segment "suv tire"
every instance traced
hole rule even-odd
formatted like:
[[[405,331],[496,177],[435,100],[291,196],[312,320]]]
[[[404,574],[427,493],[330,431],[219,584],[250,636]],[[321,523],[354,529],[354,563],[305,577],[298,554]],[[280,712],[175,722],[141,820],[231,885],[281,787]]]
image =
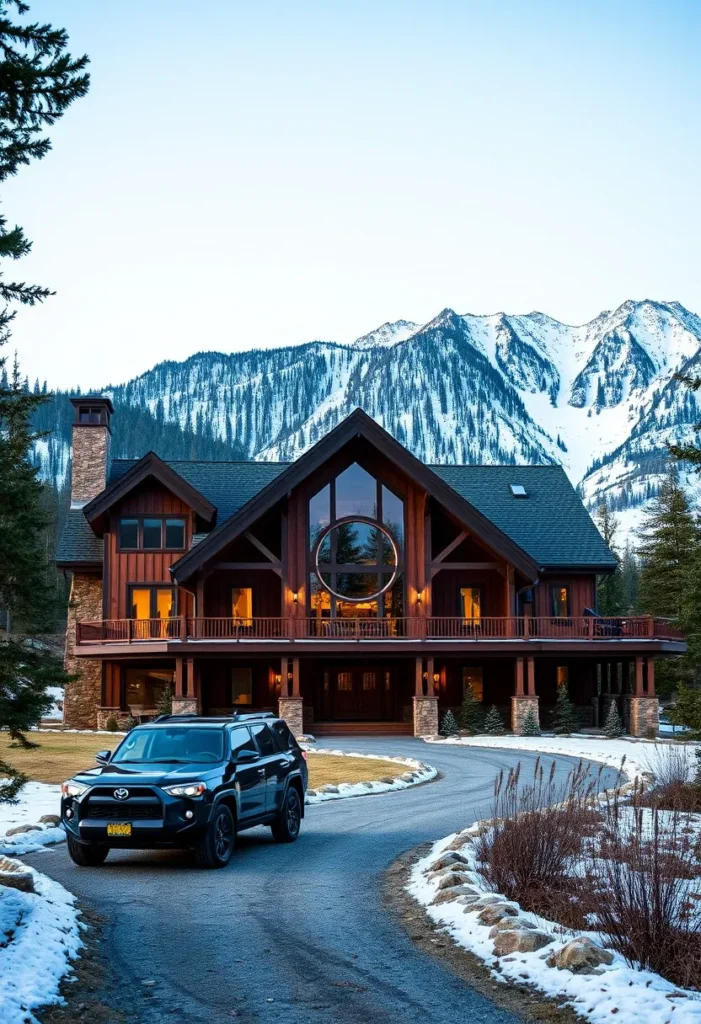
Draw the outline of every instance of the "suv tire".
[[[94,867],[102,865],[106,859],[109,853],[109,846],[100,844],[85,845],[77,842],[71,836],[67,836],[67,844],[69,855],[75,864],[82,867]]]
[[[272,837],[278,842],[290,843],[295,841],[299,835],[302,813],[302,807],[299,793],[295,785],[289,785],[281,811],[271,825]]]
[[[222,868],[229,863],[235,847],[236,835],[234,818],[230,809],[224,804],[219,804],[214,811],[206,832],[194,847],[196,860],[199,867],[211,869]]]

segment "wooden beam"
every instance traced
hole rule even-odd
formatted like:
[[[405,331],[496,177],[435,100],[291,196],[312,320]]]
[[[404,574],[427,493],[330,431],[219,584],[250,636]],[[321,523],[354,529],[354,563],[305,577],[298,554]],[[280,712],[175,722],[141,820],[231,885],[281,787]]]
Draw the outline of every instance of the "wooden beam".
[[[282,577],[282,563],[278,561],[274,563],[270,562],[217,562],[212,566],[213,570],[220,571],[271,571]]]
[[[643,681],[643,659],[640,655],[635,658],[635,687],[634,692],[635,696],[644,696]]]
[[[297,697],[301,696],[300,685],[300,660],[297,656],[292,659],[292,671],[293,675],[292,686],[292,696]]]
[[[506,574],[502,564],[497,562],[446,562],[438,563],[434,560],[431,564],[431,574],[432,578],[442,569],[467,571],[474,570],[493,570],[498,572],[502,575]]]
[[[646,658],[647,674],[647,697],[655,697],[655,674],[654,659],[650,657]]]
[[[182,697],[184,692],[183,688],[184,684],[184,660],[181,656],[175,659],[175,697]]]
[[[289,696],[288,684],[289,660],[287,657],[281,657],[280,661],[281,663],[280,671],[281,677],[281,696]]]
[[[535,696],[535,687],[534,664],[534,657],[527,657],[526,661],[527,675],[527,692],[529,696]]]
[[[433,559],[431,564],[434,565],[445,560],[445,558],[453,552],[468,536],[467,531],[461,531],[455,539],[449,544]]]
[[[416,657],[415,662],[415,696],[423,696],[423,657]]]
[[[517,657],[515,660],[515,692],[516,696],[524,696],[524,657]]]
[[[260,541],[248,530],[244,532],[243,536],[265,556],[271,563],[280,564],[280,559],[276,556]]]
[[[195,674],[194,669],[194,657],[187,657],[185,660],[185,671],[184,692],[184,696],[189,696],[191,697],[195,695],[195,682],[194,678]]]
[[[435,695],[435,686],[433,677],[434,675],[434,658],[431,656],[427,658],[427,693],[430,695]]]

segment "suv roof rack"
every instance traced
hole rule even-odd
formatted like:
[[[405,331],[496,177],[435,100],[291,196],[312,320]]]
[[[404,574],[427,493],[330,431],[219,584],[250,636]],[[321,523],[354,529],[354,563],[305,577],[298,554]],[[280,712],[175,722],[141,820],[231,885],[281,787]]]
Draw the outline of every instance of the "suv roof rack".
[[[163,714],[159,715],[152,719],[150,724],[166,721],[174,719],[179,720],[187,718],[196,718],[201,717],[193,712],[187,712],[179,714],[177,713]]]
[[[272,712],[268,711],[244,713],[243,714],[235,710],[232,713],[231,717],[239,721],[264,718],[269,719],[275,719],[277,716]]]

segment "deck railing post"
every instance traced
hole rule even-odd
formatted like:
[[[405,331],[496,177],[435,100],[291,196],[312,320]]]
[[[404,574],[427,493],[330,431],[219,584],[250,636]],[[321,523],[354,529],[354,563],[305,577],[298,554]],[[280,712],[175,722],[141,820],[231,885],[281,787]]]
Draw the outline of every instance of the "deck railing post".
[[[131,644],[132,638],[132,625],[133,621],[130,617],[127,621],[127,642]]]

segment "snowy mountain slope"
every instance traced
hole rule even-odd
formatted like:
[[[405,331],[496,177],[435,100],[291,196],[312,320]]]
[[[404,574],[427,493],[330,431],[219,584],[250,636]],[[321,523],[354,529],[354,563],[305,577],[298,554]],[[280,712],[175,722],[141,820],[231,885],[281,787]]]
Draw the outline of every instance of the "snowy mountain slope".
[[[125,424],[140,412],[161,429],[170,429],[169,444],[178,446],[171,432],[181,430],[183,451],[204,449],[220,459],[222,449],[255,459],[294,459],[359,405],[421,458],[430,462],[561,462],[592,509],[604,494],[620,509],[637,507],[656,492],[665,466],[667,441],[689,440],[701,415],[701,400],[672,377],[679,368],[701,373],[701,319],[676,302],[628,301],[581,326],[569,326],[538,312],[527,314],[460,315],[447,308],[422,327],[406,320],[386,323],[350,344],[319,341],[284,348],[230,353],[201,352],[182,362],[167,362],[126,383],[106,388]],[[65,451],[69,438],[64,416],[51,447],[55,475],[65,471]],[[120,450],[119,454],[135,456],[143,452]]]

